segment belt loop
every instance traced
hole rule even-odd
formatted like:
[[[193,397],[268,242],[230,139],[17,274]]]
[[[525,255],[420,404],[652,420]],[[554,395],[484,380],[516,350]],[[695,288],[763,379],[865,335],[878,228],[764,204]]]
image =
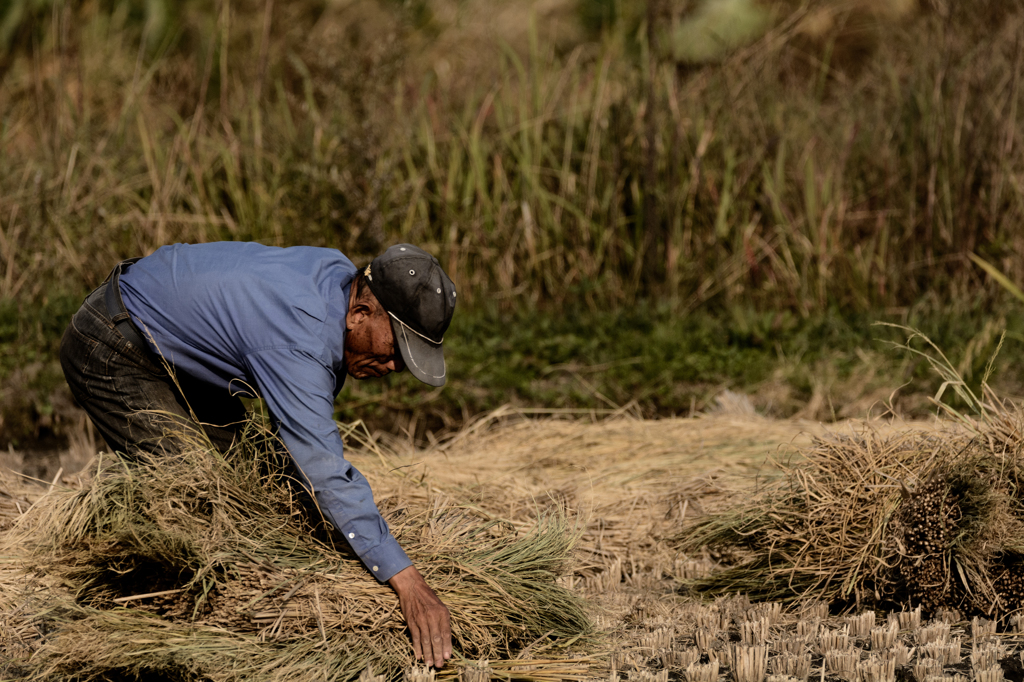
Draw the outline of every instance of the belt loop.
[[[132,322],[130,316],[123,302],[119,285],[120,275],[141,258],[132,258],[120,262],[114,267],[108,278],[107,289],[105,293],[105,303],[108,315],[117,329],[128,342],[143,352],[147,351],[148,347]]]

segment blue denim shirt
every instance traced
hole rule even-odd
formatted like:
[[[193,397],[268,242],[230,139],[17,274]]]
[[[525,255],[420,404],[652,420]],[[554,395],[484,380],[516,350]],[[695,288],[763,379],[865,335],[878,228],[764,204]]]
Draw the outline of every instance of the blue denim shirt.
[[[254,243],[226,242],[195,245],[181,244],[165,246],[131,266],[120,279],[123,302],[154,352],[163,356],[175,369],[227,393],[262,396],[281,438],[328,520],[337,527],[373,574],[383,582],[411,564],[376,507],[368,481],[344,458],[343,444],[333,417],[334,401],[345,380],[343,353],[349,290],[357,268],[335,249],[308,247],[275,248]]]

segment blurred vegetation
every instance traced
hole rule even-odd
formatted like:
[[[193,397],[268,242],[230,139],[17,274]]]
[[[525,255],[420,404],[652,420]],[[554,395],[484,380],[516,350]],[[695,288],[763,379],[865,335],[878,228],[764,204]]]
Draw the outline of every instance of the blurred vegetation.
[[[724,386],[757,392],[760,408],[825,419],[865,410],[920,371],[876,341],[893,333],[869,325],[876,320],[915,323],[969,366],[990,349],[1008,318],[1012,340],[1004,348],[1005,383],[1018,386],[1019,329],[1003,290],[968,258],[975,252],[1015,282],[1024,281],[1024,155],[1020,154],[1023,3],[865,0],[752,1],[574,0],[555,2],[460,0],[9,0],[0,3],[0,371],[4,440],[59,434],[73,413],[54,358],[60,332],[80,300],[120,258],[145,254],[168,242],[241,239],[338,247],[360,264],[399,239],[435,252],[460,289],[460,309],[449,338],[452,382],[444,391],[427,392],[406,377],[347,387],[338,409],[388,428],[434,431],[501,403],[609,409],[632,402],[647,415],[705,409]]]

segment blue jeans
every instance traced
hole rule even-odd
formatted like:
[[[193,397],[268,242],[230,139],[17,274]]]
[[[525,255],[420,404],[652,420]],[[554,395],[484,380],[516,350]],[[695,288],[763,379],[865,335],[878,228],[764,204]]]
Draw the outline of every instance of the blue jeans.
[[[181,445],[177,439],[183,432],[200,435],[200,429],[221,452],[226,451],[238,433],[245,418],[245,410],[240,400],[228,393],[180,374],[172,376],[163,360],[146,348],[139,348],[126,340],[110,319],[104,299],[109,281],[90,294],[72,319],[62,339],[60,350],[61,365],[73,396],[88,415],[111,449],[129,456],[140,450],[160,454]]]

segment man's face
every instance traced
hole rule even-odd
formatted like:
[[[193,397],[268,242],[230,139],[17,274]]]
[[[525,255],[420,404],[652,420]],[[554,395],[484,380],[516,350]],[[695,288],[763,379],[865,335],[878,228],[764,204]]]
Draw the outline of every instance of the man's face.
[[[360,380],[384,376],[390,372],[404,370],[404,363],[394,341],[392,328],[387,314],[380,311],[376,313],[368,306],[357,302],[351,309],[347,318],[347,331],[344,350],[344,361],[348,375]]]

